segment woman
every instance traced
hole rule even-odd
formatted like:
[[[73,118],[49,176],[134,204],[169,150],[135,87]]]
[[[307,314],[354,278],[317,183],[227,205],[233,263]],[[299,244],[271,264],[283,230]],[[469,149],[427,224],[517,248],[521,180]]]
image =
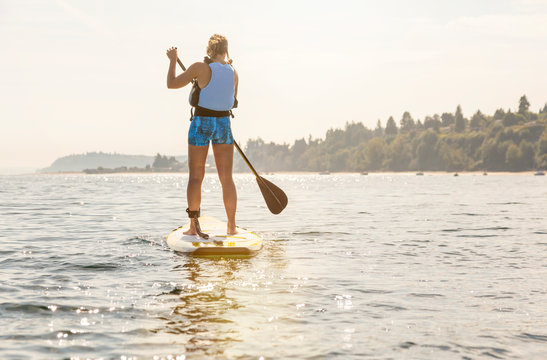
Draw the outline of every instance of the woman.
[[[228,220],[227,229],[227,234],[232,235],[237,233],[235,219],[237,200],[237,194],[232,175],[234,140],[231,132],[230,119],[230,111],[233,107],[237,95],[238,81],[238,75],[231,65],[228,52],[228,41],[224,36],[216,34],[209,39],[207,53],[211,62],[197,62],[193,64],[179,76],[175,75],[177,60],[177,48],[171,48],[166,51],[170,61],[167,79],[167,88],[172,89],[182,88],[195,79],[200,89],[199,102],[195,109],[188,135],[188,153],[189,177],[187,189],[188,215],[192,219],[189,230],[184,233],[188,235],[198,235],[208,238],[201,231],[197,220],[199,216],[201,200],[201,186],[205,173],[205,165],[210,141],[212,145],[218,174],[222,187],[224,204]]]

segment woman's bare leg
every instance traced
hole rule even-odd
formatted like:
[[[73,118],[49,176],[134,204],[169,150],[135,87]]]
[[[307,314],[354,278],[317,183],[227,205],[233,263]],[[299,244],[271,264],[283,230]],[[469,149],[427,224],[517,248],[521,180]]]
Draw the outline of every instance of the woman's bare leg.
[[[234,144],[213,144],[213,150],[218,174],[222,187],[224,204],[228,220],[227,234],[232,235],[237,233],[235,219],[237,204],[237,194],[232,175],[233,161],[233,154]]]
[[[188,156],[189,176],[187,188],[187,196],[188,208],[192,211],[196,211],[200,209],[201,201],[201,186],[205,173],[205,166],[209,145],[205,146],[198,146],[188,145]],[[197,235],[197,232],[195,228],[194,223],[190,220],[190,229],[183,233],[187,235]]]

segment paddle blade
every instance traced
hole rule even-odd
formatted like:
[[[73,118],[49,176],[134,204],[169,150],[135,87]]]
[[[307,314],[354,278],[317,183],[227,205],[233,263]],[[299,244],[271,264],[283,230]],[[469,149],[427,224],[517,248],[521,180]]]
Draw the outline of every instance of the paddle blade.
[[[285,193],[278,187],[269,181],[259,175],[256,179],[259,187],[269,210],[274,214],[279,214],[287,205],[288,199]]]

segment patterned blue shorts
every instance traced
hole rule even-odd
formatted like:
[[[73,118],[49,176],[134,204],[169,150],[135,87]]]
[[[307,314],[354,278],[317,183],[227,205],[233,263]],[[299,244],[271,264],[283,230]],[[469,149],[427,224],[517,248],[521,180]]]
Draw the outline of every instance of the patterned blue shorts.
[[[231,128],[230,116],[222,117],[216,117],[194,116],[189,129],[188,138],[188,144],[196,146],[207,146],[211,140],[213,144],[233,144],[234,140],[232,135]]]

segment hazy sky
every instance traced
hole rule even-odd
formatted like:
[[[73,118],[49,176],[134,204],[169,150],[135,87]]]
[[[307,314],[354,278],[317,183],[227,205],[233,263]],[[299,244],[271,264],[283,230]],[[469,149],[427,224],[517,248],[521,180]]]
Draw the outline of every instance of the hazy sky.
[[[189,120],[188,89],[168,90],[165,84],[168,61],[164,50],[177,45],[182,62],[188,64],[202,59],[209,36],[214,33],[226,34],[230,42],[230,52],[240,76],[239,104],[233,126],[235,138],[244,144],[248,138],[260,137],[267,141],[292,143],[297,137],[322,137],[329,128],[343,127],[346,122],[359,121],[371,127],[393,115],[398,122],[405,109],[421,120],[425,115],[453,111],[459,103],[468,117],[478,109],[490,115],[497,107],[516,108],[519,96],[526,93],[535,111],[547,101],[547,1],[531,0],[307,1],[90,1],[0,1],[0,40],[2,44],[0,94],[0,167],[45,167],[62,155],[95,151],[135,154],[186,154]]]

